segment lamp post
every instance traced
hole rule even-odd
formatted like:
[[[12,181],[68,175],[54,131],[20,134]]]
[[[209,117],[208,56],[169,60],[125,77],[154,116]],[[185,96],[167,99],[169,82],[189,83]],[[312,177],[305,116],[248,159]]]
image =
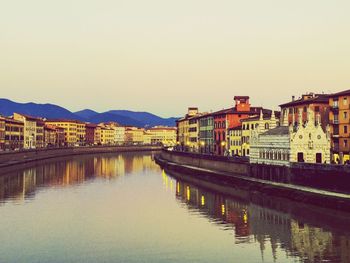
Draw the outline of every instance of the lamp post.
[[[221,144],[223,150],[223,154],[224,156],[226,152],[226,148],[225,145],[226,147],[226,142],[224,141],[222,141]]]

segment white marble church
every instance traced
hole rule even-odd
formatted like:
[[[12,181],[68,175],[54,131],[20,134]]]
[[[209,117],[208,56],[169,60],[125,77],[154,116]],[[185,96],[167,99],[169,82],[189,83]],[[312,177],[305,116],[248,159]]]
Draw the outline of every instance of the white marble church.
[[[329,127],[324,131],[321,126],[320,116],[319,115],[315,121],[314,114],[310,109],[308,112],[308,120],[305,124],[301,122],[302,118],[301,117],[302,112],[300,111],[297,125],[288,125],[287,115],[282,116],[282,125],[262,133],[258,131],[252,134],[250,149],[250,163],[256,163],[289,166],[293,162],[318,163],[330,163],[330,149],[331,145]]]

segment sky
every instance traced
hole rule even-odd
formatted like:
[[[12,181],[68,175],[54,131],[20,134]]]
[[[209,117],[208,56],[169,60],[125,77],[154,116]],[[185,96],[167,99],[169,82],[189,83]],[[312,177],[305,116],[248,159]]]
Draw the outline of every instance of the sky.
[[[112,109],[125,109],[150,112],[166,117],[184,115],[188,106],[198,106],[201,111],[219,110],[233,105],[233,96],[246,95],[251,96],[251,105],[277,109],[279,104],[290,101],[293,94],[297,97],[306,92],[327,93],[350,89],[350,0],[296,0],[292,1],[278,0],[138,0],[10,0],[0,0],[0,97],[22,102],[54,103],[73,111],[89,108],[101,112]]]

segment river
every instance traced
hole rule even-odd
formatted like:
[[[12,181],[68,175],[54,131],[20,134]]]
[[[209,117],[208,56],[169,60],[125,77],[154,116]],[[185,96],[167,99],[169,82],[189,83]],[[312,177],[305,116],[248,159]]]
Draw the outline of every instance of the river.
[[[164,171],[155,163],[151,152],[137,153],[109,154],[79,156],[45,161],[13,171],[0,174],[0,262],[180,262],[343,262],[350,262],[350,215],[283,199],[274,198],[262,194],[245,192],[235,187],[197,180],[193,177]]]

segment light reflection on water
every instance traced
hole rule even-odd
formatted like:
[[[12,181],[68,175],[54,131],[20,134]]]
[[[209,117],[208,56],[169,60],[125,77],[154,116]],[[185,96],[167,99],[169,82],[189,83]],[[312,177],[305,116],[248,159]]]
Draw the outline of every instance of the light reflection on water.
[[[76,157],[44,162],[37,166],[1,175],[0,182],[0,262],[229,262],[350,262],[350,242],[349,215],[296,203],[283,199],[273,198],[257,193],[249,193],[208,182],[203,186],[201,181],[182,175],[174,174],[170,175],[163,171],[154,163],[152,153],[127,153]]]

